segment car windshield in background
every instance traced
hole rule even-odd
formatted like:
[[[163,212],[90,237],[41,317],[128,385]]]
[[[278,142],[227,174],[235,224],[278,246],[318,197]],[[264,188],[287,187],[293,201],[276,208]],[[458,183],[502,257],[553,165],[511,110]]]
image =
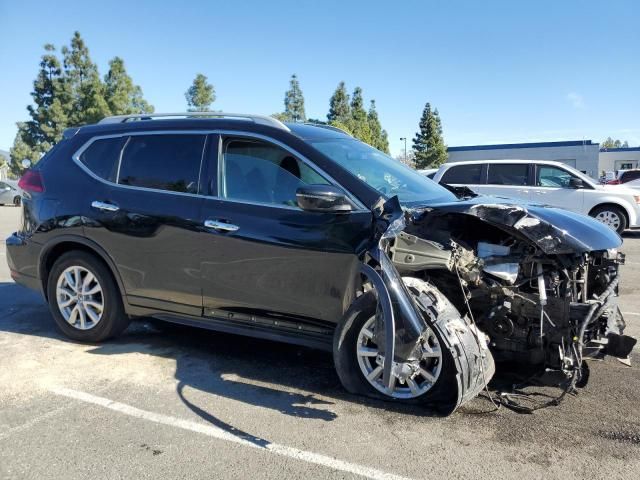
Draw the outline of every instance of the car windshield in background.
[[[431,204],[456,200],[453,194],[441,186],[412,169],[395,160],[376,149],[354,139],[331,139],[327,140],[315,140],[310,142],[312,146],[377,190],[388,198],[397,195],[401,203],[408,205]]]

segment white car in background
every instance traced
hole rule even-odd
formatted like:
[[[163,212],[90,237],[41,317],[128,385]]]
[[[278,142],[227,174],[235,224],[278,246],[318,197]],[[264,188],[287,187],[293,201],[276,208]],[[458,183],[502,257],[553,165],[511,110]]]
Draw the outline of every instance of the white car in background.
[[[525,202],[542,204],[565,209],[591,216],[614,229],[619,233],[628,228],[640,228],[640,192],[621,185],[599,185],[595,180],[571,167],[559,162],[524,160],[485,160],[449,163],[442,165],[434,177],[434,181],[456,187],[466,186],[478,194],[507,197]]]
[[[15,181],[9,180],[0,180],[0,205],[12,205],[19,206],[21,201],[22,192]]]

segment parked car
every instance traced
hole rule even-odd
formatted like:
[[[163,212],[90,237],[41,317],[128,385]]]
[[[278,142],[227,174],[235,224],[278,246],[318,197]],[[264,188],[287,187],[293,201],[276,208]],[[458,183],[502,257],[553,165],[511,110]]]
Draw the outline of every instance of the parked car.
[[[470,161],[450,163],[441,166],[434,178],[437,182],[454,186],[466,186],[478,194],[508,197],[518,201],[544,204],[591,216],[620,233],[629,228],[640,228],[640,194],[632,189],[602,185],[581,172],[560,162],[520,160],[491,160],[487,161]]]
[[[16,182],[11,180],[0,180],[0,205],[12,205],[19,206],[21,201],[21,192]]]
[[[349,392],[403,401],[428,402],[450,412],[476,395],[494,375],[494,356],[564,371],[570,391],[582,375],[582,357],[594,349],[625,357],[633,344],[623,335],[624,321],[615,305],[621,240],[616,233],[590,218],[553,208],[526,207],[495,199],[460,199],[444,188],[379,151],[334,128],[320,125],[284,124],[270,117],[218,113],[109,117],[98,124],[67,130],[63,139],[21,178],[24,212],[19,230],[7,239],[7,259],[13,280],[43,293],[58,329],[75,341],[98,342],[122,333],[132,317],[143,316],[222,331],[332,350],[339,378]]]
[[[612,185],[623,185],[627,187],[635,189],[640,190],[640,169],[629,169],[625,170],[619,170],[616,175],[614,179],[607,181],[607,184]]]
[[[434,176],[438,170],[438,168],[429,168],[425,169],[422,169],[417,171],[428,178],[433,179]]]

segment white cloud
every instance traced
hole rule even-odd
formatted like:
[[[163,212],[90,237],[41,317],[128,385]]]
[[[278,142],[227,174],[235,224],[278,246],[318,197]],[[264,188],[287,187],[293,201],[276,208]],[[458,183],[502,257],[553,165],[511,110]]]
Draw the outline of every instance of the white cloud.
[[[582,109],[586,106],[585,105],[584,99],[582,95],[576,92],[571,92],[566,95],[567,100],[571,103],[574,108],[578,109]]]

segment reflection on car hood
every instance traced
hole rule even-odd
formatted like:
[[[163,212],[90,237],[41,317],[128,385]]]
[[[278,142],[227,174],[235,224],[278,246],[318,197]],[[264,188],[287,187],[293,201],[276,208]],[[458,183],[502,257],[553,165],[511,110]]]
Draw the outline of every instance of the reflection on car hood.
[[[447,203],[434,204],[427,207],[413,209],[414,222],[419,222],[422,214],[430,211],[471,215],[505,230],[516,231],[534,243],[547,254],[577,253],[618,248],[622,243],[620,236],[610,228],[590,217],[565,210],[541,205],[514,202],[514,200],[497,197],[478,196],[474,198]]]

